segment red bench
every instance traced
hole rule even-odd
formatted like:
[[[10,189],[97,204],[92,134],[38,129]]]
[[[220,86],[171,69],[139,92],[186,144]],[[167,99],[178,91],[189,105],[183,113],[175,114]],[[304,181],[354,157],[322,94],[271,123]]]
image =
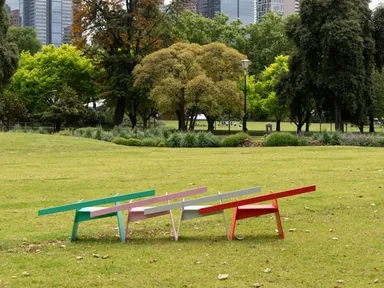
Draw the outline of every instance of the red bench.
[[[212,206],[200,209],[199,212],[201,214],[205,214],[212,213],[220,211],[231,208],[235,208],[234,209],[232,217],[232,223],[229,238],[232,239],[234,238],[234,234],[236,223],[236,221],[252,217],[257,217],[262,215],[274,213],[276,218],[277,225],[280,237],[284,239],[284,234],[279,211],[277,200],[279,198],[287,197],[305,193],[310,192],[316,191],[316,185],[311,185],[313,186],[309,186],[283,191],[277,192],[251,198],[241,200],[237,200],[232,202]],[[272,200],[272,204],[254,204],[260,202]]]

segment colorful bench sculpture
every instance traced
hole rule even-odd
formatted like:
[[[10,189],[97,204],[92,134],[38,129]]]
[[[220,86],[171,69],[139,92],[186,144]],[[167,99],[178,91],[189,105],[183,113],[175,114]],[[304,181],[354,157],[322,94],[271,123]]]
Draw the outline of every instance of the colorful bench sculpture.
[[[308,186],[274,193],[272,192],[269,194],[241,200],[237,200],[232,202],[204,208],[200,209],[199,212],[202,215],[214,213],[222,211],[230,208],[234,208],[230,233],[229,238],[233,240],[236,224],[238,220],[249,218],[252,217],[256,217],[267,214],[274,213],[276,218],[277,225],[280,237],[284,239],[284,234],[279,211],[277,200],[279,198],[287,197],[309,192],[316,191],[316,185],[311,185],[313,186]],[[254,204],[260,202],[272,200],[272,204]]]
[[[203,208],[208,208],[212,205],[198,206],[194,206],[196,205],[216,201],[221,201],[225,199],[238,197],[251,194],[256,193],[261,191],[261,187],[254,187],[252,188],[244,189],[210,196],[174,203],[169,204],[161,206],[149,208],[144,209],[144,215],[156,215],[157,213],[161,213],[175,209],[181,208],[182,209],[179,222],[178,231],[176,234],[175,240],[179,239],[178,238],[180,229],[182,221],[215,214],[222,213],[223,215],[224,225],[226,233],[228,239],[228,235],[224,213],[221,211],[212,211],[211,213],[202,215],[198,212]]]
[[[91,217],[91,213],[96,211],[105,209],[105,207],[93,207],[95,206],[112,203],[116,205],[121,204],[118,202],[129,200],[145,197],[151,196],[155,195],[155,190],[148,190],[144,191],[128,194],[122,195],[117,195],[110,197],[87,201],[82,200],[77,203],[42,209],[37,212],[39,216],[73,210],[77,211],[75,213],[71,237],[71,241],[76,239],[77,232],[79,223],[81,222],[103,218],[108,217],[117,216],[120,238],[123,243],[124,241],[124,226],[122,212],[116,212],[105,214],[101,216],[97,217]]]
[[[207,192],[207,187],[199,187],[201,188],[196,188],[179,192],[168,194],[139,201],[120,205],[103,209],[96,210],[91,212],[90,217],[99,217],[106,214],[115,213],[119,211],[128,210],[127,222],[126,227],[124,240],[128,238],[128,233],[129,223],[132,222],[169,214],[170,216],[173,235],[176,241],[178,236],[175,226],[173,217],[171,209],[164,209],[161,211],[148,215],[144,214],[144,210],[151,208],[144,205],[148,205],[167,201],[170,206],[169,201],[174,199],[186,197],[202,193]]]

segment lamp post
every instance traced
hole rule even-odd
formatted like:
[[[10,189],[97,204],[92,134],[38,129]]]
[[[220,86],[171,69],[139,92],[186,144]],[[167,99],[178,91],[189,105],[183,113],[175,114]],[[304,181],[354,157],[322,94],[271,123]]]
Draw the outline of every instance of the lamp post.
[[[246,125],[247,119],[246,103],[247,99],[246,90],[246,78],[248,70],[249,64],[250,64],[250,60],[246,59],[242,60],[241,59],[241,63],[244,71],[244,108],[243,125],[243,132],[247,132],[248,130]]]

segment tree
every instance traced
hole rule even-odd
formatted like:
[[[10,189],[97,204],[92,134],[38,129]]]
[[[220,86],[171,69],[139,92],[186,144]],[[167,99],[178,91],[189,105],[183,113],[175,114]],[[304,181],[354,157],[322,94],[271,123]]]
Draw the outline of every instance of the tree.
[[[83,56],[80,51],[73,46],[66,44],[57,48],[52,45],[44,46],[41,51],[32,56],[29,52],[22,52],[19,68],[13,77],[8,89],[15,94],[26,106],[29,112],[35,115],[43,113],[47,108],[53,104],[51,100],[54,94],[60,94],[66,85],[75,91],[83,104],[88,103],[90,99],[94,99],[95,95],[95,79],[97,75],[93,66],[89,59]]]
[[[0,95],[0,119],[3,124],[5,124],[6,128],[9,129],[10,123],[12,121],[22,121],[26,119],[27,119],[28,115],[27,110],[23,103],[14,94],[7,91],[6,92]]]
[[[343,131],[343,121],[348,121],[357,125],[362,130],[372,104],[372,93],[371,78],[374,49],[374,42],[372,36],[370,11],[368,5],[369,0],[343,0],[333,1],[311,0],[302,0],[300,11],[300,19],[294,26],[297,33],[292,36],[297,48],[298,57],[302,60],[309,77],[314,84],[314,89],[328,92],[322,95],[315,93],[317,102],[321,104],[328,111],[333,110],[336,131]]]
[[[374,117],[377,118],[384,118],[384,73],[382,72],[380,73],[376,70],[374,70],[373,77],[373,97]]]
[[[42,113],[42,118],[46,120],[53,121],[55,122],[55,132],[60,132],[62,124],[69,126],[74,124],[85,114],[86,110],[83,102],[79,99],[78,95],[74,89],[65,84],[64,84],[59,92],[54,94],[53,97],[49,98],[48,101],[50,104],[48,108]]]
[[[244,57],[239,52],[220,43],[213,43],[202,46],[196,44],[176,43],[170,47],[153,53],[147,56],[143,60],[134,70],[135,86],[142,91],[149,93],[161,112],[176,112],[179,122],[179,130],[183,131],[187,129],[193,130],[197,114],[204,113],[209,121],[209,130],[213,130],[213,122],[223,111],[227,107],[231,107],[235,110],[239,108],[240,92],[237,87],[237,81],[242,72],[240,60]]]
[[[244,51],[248,56],[251,61],[250,74],[258,75],[260,73],[267,67],[274,62],[275,58],[279,55],[289,55],[294,46],[292,44],[288,39],[285,33],[286,18],[279,14],[269,12],[263,17],[263,21],[260,23],[250,24],[247,28],[247,32],[249,36],[246,42],[246,51]]]
[[[260,80],[255,83],[255,93],[252,98],[252,93],[251,96],[251,103],[261,106],[263,110],[267,112],[269,116],[273,116],[276,121],[276,131],[280,131],[280,124],[282,119],[286,116],[287,112],[287,106],[283,105],[279,102],[277,97],[275,88],[276,84],[281,76],[288,71],[288,56],[279,55],[275,58],[275,62],[268,66],[260,75]]]
[[[41,41],[37,38],[37,34],[35,29],[32,27],[10,27],[9,31],[8,32],[8,37],[10,41],[16,43],[17,46],[20,53],[24,51],[28,51],[33,55],[40,50],[42,46]]]
[[[88,49],[90,56],[97,55],[100,60],[98,64],[107,72],[104,84],[105,90],[109,103],[115,107],[114,118],[114,125],[120,125],[126,112],[132,122],[132,127],[136,126],[138,112],[141,105],[149,105],[145,94],[141,94],[133,88],[133,80],[132,73],[134,68],[146,55],[163,47],[164,40],[168,40],[169,33],[164,28],[165,17],[160,10],[161,0],[128,0],[124,2],[117,0],[108,1],[88,0],[77,0],[75,4],[75,17],[73,31],[77,48],[83,48],[87,46],[87,40],[92,43],[92,49]]]
[[[19,58],[16,44],[9,41],[7,31],[8,33],[9,19],[7,13],[4,7],[5,2],[4,0],[0,0],[0,95],[4,87],[9,81],[12,76],[15,72],[17,68]]]

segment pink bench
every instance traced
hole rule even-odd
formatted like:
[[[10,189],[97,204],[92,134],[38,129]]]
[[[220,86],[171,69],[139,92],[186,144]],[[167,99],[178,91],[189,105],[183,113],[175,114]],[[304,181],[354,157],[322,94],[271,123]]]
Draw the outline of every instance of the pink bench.
[[[151,214],[145,214],[143,210],[151,208],[145,206],[161,202],[166,202],[170,203],[170,201],[178,198],[182,198],[202,193],[207,192],[207,187],[200,187],[192,189],[151,198],[135,202],[132,202],[125,204],[98,210],[90,212],[90,217],[98,217],[102,215],[106,215],[115,212],[127,210],[128,212],[125,233],[125,239],[129,238],[128,237],[128,231],[129,223],[155,217],[169,214],[170,216],[173,235],[176,241],[178,238],[178,234],[176,230],[172,213],[171,209]]]

